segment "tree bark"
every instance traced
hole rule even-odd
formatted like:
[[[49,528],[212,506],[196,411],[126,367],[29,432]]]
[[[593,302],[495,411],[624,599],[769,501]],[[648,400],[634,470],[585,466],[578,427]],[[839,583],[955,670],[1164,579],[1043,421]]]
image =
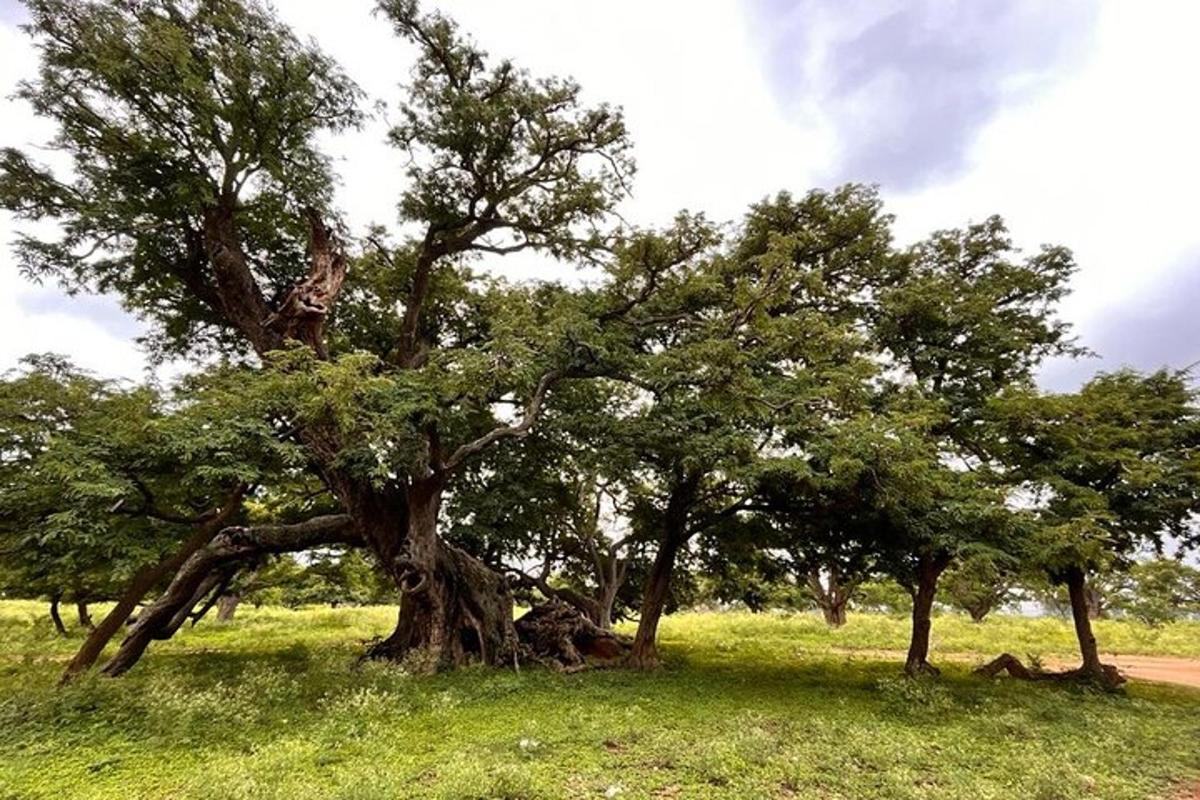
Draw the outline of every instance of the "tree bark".
[[[266,554],[301,551],[332,544],[362,544],[362,537],[347,515],[329,515],[290,525],[273,525],[225,529],[206,546],[187,559],[163,594],[153,603],[144,609],[115,654],[103,667],[103,673],[111,677],[123,674],[136,664],[156,634],[169,625],[181,608],[188,608],[201,584],[216,570],[259,559]]]
[[[913,596],[912,625],[911,638],[904,669],[906,674],[913,676],[920,674],[938,675],[940,671],[928,662],[932,621],[932,608],[936,595],[938,579],[952,560],[946,552],[919,556],[917,568],[917,583]]]
[[[427,672],[464,665],[474,660],[491,665],[513,664],[519,656],[518,639],[513,622],[513,600],[504,577],[462,550],[445,542],[437,535],[437,522],[444,486],[444,477],[437,475],[411,482],[407,496],[408,529],[403,555],[392,564],[393,574],[402,593],[397,625],[392,634],[372,647],[367,656],[407,662],[412,668]]]
[[[648,578],[639,614],[639,622],[629,660],[631,666],[640,669],[651,669],[658,666],[659,660],[656,643],[658,626],[664,610],[678,553],[689,537],[688,516],[699,480],[693,476],[681,479],[671,493],[664,517],[664,535],[659,543],[659,547]]]
[[[50,616],[57,633],[61,636],[66,637],[68,632],[63,622],[59,609],[59,605],[61,598],[61,594],[55,594],[51,599],[49,609]]]
[[[89,612],[88,605],[85,600],[76,600],[76,608],[78,619],[80,626],[86,630],[90,631],[94,630],[95,626]]]
[[[223,594],[218,601],[218,606],[217,619],[223,622],[227,622],[234,619],[236,611],[242,600],[240,593]]]
[[[1091,627],[1091,618],[1087,594],[1086,574],[1082,568],[1072,567],[1064,572],[1071,604],[1073,621],[1082,659],[1080,671],[1089,675],[1102,676],[1104,671],[1099,655],[1097,642]]]
[[[145,595],[169,574],[181,568],[193,554],[210,543],[218,532],[240,507],[245,488],[239,487],[216,512],[212,517],[200,524],[192,535],[173,553],[154,564],[138,570],[112,610],[90,632],[62,675],[60,682],[66,683],[91,668],[98,659],[108,643],[125,624]]]

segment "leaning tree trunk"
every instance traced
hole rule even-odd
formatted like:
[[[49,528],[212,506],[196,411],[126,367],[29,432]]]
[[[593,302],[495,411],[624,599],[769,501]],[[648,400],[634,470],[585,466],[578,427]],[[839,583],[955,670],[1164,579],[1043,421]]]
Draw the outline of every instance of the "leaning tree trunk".
[[[911,676],[922,674],[938,675],[940,671],[928,662],[932,621],[932,608],[936,595],[938,579],[950,563],[950,555],[943,553],[932,555],[921,555],[917,567],[917,583],[913,596],[912,627],[910,644],[905,663],[905,673]]]
[[[677,525],[668,530],[659,547],[649,575],[640,610],[639,622],[629,660],[631,666],[640,669],[652,669],[660,664],[657,649],[657,628],[664,610],[678,552],[687,539],[684,526]]]
[[[51,599],[49,609],[49,613],[57,633],[61,636],[67,636],[68,632],[64,624],[59,610],[59,606],[61,595],[56,593]]]
[[[407,494],[408,529],[403,554],[390,566],[402,594],[397,626],[392,634],[371,648],[369,657],[402,660],[423,671],[433,671],[477,661],[492,665],[514,664],[519,655],[518,637],[513,622],[513,600],[505,578],[462,550],[441,540],[436,531],[444,482],[440,476],[413,481]]]
[[[1086,675],[1102,677],[1104,673],[1103,666],[1100,659],[1097,642],[1091,627],[1091,617],[1087,595],[1086,576],[1082,568],[1072,567],[1066,571],[1065,576],[1071,604],[1073,621],[1082,659],[1080,672]]]
[[[190,609],[194,604],[197,590],[215,571],[235,569],[237,565],[261,559],[264,555],[300,551],[333,544],[362,544],[362,538],[347,515],[329,515],[290,525],[267,525],[250,528],[229,528],[214,538],[212,542],[192,555],[178,571],[163,595],[143,610],[116,652],[103,668],[104,674],[111,676],[123,674],[136,664],[152,640],[172,623],[181,609]]]
[[[90,631],[94,630],[95,626],[92,619],[89,611],[87,602],[83,600],[76,600],[76,607],[77,615],[80,626],[86,630]]]
[[[116,604],[98,625],[94,626],[62,675],[61,682],[66,683],[91,668],[98,659],[110,640],[122,629],[146,594],[168,575],[181,568],[192,555],[210,543],[230,517],[240,508],[245,488],[240,486],[217,512],[202,523],[175,552],[137,571]]]

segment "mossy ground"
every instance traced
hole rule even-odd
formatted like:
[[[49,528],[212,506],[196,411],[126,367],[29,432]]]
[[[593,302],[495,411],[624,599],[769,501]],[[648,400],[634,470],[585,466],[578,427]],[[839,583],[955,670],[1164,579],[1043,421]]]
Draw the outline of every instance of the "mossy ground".
[[[569,675],[477,669],[419,678],[382,664],[356,664],[363,641],[391,629],[393,609],[243,609],[231,624],[208,622],[152,649],[145,660],[122,680],[90,678],[63,690],[53,685],[77,639],[56,639],[39,604],[0,602],[0,798],[278,798],[282,800],[313,798],[891,798],[1171,798],[1182,783],[1200,779],[1200,691],[1135,683],[1119,694],[971,677],[963,665],[948,662],[939,681],[901,680],[896,663],[842,652],[903,647],[907,623],[886,616],[853,615],[845,629],[830,632],[815,615],[681,614],[663,622],[666,668],[649,675],[614,669]],[[1073,650],[1070,627],[1062,621],[999,617],[980,626],[950,615],[935,619],[935,651],[1067,655]],[[1158,629],[1107,621],[1097,630],[1103,650],[1128,653],[1200,655],[1200,623],[1177,624]]]

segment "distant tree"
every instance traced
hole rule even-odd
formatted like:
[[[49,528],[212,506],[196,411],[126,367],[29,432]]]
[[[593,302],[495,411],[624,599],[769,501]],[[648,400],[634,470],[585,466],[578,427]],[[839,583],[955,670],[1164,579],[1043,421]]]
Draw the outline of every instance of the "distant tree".
[[[949,569],[943,580],[946,596],[952,604],[968,613],[974,622],[982,622],[990,613],[1013,599],[1017,581],[1017,560],[1005,553],[999,551],[981,550],[963,556],[956,564]]]
[[[1159,557],[1135,562],[1128,571],[1128,578],[1121,590],[1113,595],[1112,608],[1150,625],[1160,625],[1200,613],[1200,570],[1174,558]]]

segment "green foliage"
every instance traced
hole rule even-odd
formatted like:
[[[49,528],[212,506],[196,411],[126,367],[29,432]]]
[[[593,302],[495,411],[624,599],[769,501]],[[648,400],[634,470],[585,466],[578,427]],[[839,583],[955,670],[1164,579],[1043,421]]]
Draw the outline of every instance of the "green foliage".
[[[220,280],[204,255],[205,238],[212,235],[213,208],[223,203],[234,211],[245,249],[267,296],[281,294],[304,275],[306,232],[297,210],[306,206],[324,207],[332,194],[328,160],[314,147],[317,134],[357,124],[359,91],[312,43],[304,43],[254,0],[97,2],[31,0],[29,26],[42,57],[38,79],[21,84],[18,95],[59,126],[50,148],[71,156],[70,171],[38,165],[15,148],[0,150],[0,204],[27,219],[57,221],[66,235],[61,239],[20,236],[16,250],[22,268],[35,278],[53,277],[69,289],[119,293],[128,308],[157,325],[156,335],[145,340],[152,350],[185,355],[216,347],[241,349],[226,331],[229,323],[215,289]]]
[[[1169,534],[1185,540],[1192,534],[1192,520],[1200,490],[1200,430],[1195,397],[1185,374],[1161,372],[1146,376],[1125,371],[1097,376],[1074,395],[1040,395],[1030,391],[1012,391],[997,399],[989,410],[1000,437],[996,449],[1034,499],[1037,525],[1026,546],[1030,559],[1053,573],[1073,565],[1096,570],[1129,558],[1141,546],[1161,547]]]
[[[1112,596],[1111,607],[1149,625],[1158,625],[1200,614],[1200,570],[1177,559],[1169,558],[1157,558],[1135,563],[1130,569],[1124,586]]]

